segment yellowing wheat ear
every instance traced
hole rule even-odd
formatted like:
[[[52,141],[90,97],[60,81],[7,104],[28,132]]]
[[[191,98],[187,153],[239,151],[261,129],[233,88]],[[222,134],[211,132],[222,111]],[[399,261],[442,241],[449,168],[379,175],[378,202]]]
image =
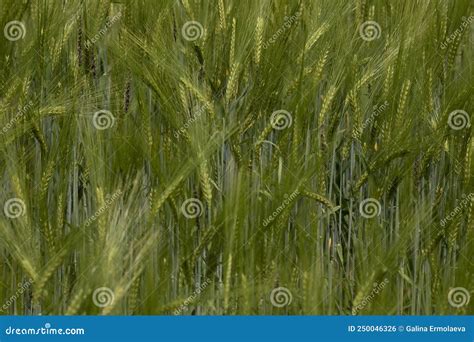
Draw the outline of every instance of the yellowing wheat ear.
[[[264,22],[263,18],[259,16],[257,19],[255,31],[255,48],[254,59],[255,63],[257,66],[260,64],[262,51],[263,41]]]
[[[209,206],[211,206],[212,200],[212,187],[211,185],[209,173],[207,161],[203,161],[201,164],[200,169],[200,174],[201,184],[204,196],[205,199]]]
[[[222,32],[223,31],[226,29],[226,20],[225,7],[224,0],[219,0],[218,3],[219,21],[219,28]]]

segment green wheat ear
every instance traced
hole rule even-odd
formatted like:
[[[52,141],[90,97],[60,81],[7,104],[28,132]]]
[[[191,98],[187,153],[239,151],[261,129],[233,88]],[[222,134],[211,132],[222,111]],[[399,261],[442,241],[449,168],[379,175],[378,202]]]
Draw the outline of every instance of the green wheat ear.
[[[18,315],[107,314],[120,315],[192,314],[307,315],[359,314],[440,315],[474,314],[474,300],[457,309],[448,302],[451,289],[461,288],[473,295],[474,223],[473,202],[464,200],[474,193],[473,134],[474,115],[472,30],[465,23],[473,14],[470,0],[427,0],[421,7],[408,0],[386,2],[368,0],[287,2],[283,1],[131,1],[120,3],[111,0],[28,1],[2,0],[0,53],[0,305],[11,303],[3,312]],[[269,299],[274,290],[283,289],[292,302],[280,307]],[[7,23],[19,23],[19,37],[8,36]],[[98,304],[93,295],[104,289],[110,302]],[[20,294],[18,283],[30,278],[31,286]],[[286,122],[276,120],[273,113],[289,115]],[[203,291],[199,288],[208,278],[212,280]],[[383,289],[373,285],[388,280]],[[364,211],[368,202],[374,210]]]

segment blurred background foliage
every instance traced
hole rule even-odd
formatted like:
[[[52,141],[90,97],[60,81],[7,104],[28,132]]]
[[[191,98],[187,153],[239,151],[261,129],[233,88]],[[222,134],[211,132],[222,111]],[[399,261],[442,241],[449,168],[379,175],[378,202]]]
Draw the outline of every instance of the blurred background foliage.
[[[142,314],[182,314],[474,314],[474,269],[474,213],[472,201],[462,201],[474,191],[474,143],[472,139],[473,105],[473,5],[470,0],[336,1],[138,0],[122,1],[100,0],[0,0],[0,70],[0,207],[0,308],[3,314]],[[281,286],[287,289],[285,306],[272,305],[272,290]],[[463,109],[466,126],[452,129],[450,112]],[[462,306],[449,305],[452,288],[465,288]],[[361,203],[369,198],[377,205],[374,218],[361,214]],[[110,290],[107,306],[97,305],[94,290],[105,287]],[[362,24],[373,21],[378,24],[370,39],[363,39]],[[286,110],[282,129],[275,129],[272,112]],[[21,21],[15,40],[8,39],[7,23]],[[11,198],[19,203],[12,218],[7,204]],[[191,198],[195,204],[191,215],[184,204]],[[382,282],[383,289],[371,295]]]

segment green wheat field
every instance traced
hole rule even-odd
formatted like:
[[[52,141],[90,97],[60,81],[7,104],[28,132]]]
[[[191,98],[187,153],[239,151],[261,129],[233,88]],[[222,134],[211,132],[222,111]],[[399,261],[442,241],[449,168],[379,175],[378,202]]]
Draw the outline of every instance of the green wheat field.
[[[0,0],[0,315],[474,315],[474,80],[474,3],[470,0],[286,0],[172,0]]]

